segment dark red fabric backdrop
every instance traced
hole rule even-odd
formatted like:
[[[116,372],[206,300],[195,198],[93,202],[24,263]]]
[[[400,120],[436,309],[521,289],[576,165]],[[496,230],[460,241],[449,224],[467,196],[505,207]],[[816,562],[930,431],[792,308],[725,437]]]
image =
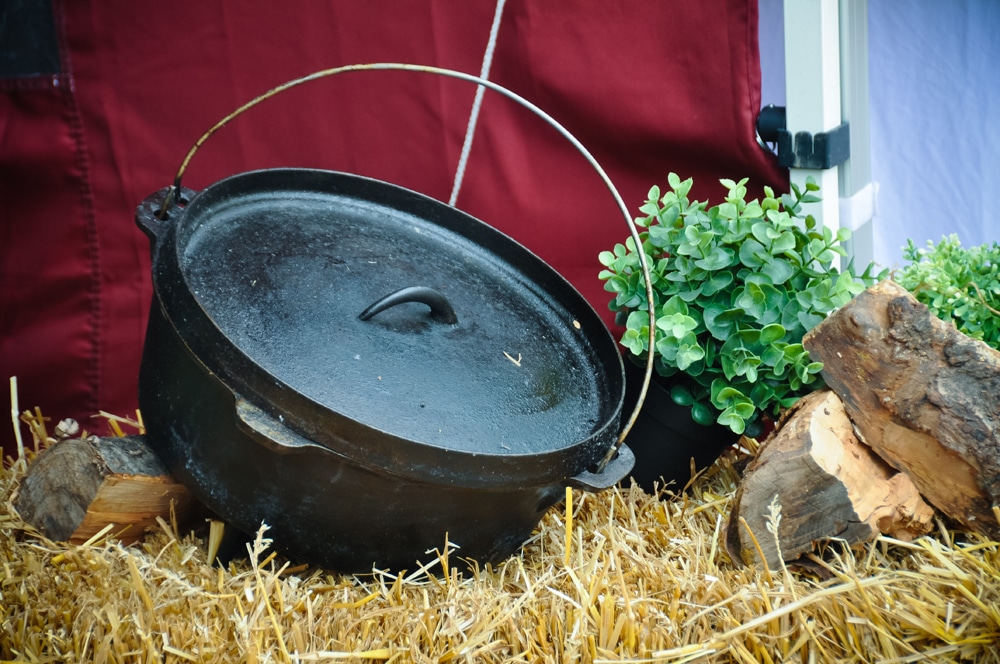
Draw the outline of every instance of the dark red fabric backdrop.
[[[428,64],[479,74],[495,3],[430,0],[383,0],[282,3],[263,1],[179,0],[167,3],[82,0],[54,0],[55,29],[61,48],[61,71],[55,74],[7,77],[0,88],[0,375],[18,377],[21,410],[39,405],[50,418],[75,417],[94,430],[97,410],[133,416],[138,368],[150,295],[148,242],[132,221],[134,209],[145,196],[169,184],[183,156],[204,130],[249,99],[287,80],[321,69],[373,61]],[[510,0],[504,10],[490,78],[529,99],[565,125],[600,161],[632,210],[670,170],[696,178],[695,197],[719,199],[718,177],[748,177],[784,190],[788,176],[756,142],[753,123],[760,105],[756,2],[752,0],[641,0],[559,3]],[[279,166],[321,167],[372,176],[448,200],[475,91],[471,83],[401,72],[360,72],[312,82],[256,107],[211,139],[193,161],[184,182],[195,190],[236,171]],[[458,206],[515,237],[564,274],[610,322],[596,256],[628,235],[624,221],[600,180],[567,141],[523,108],[487,92]],[[12,427],[2,426],[4,449],[11,451]]]

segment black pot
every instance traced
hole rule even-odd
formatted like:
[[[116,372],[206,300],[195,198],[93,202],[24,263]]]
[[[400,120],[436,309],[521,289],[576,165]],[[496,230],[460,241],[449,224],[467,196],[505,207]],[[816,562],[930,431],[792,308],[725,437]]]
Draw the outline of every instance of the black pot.
[[[579,293],[540,259],[497,231],[454,208],[397,186],[353,175],[314,170],[278,169],[236,175],[196,193],[183,189],[178,207],[161,214],[167,188],[143,201],[135,217],[152,241],[154,294],[139,379],[139,398],[149,441],[171,472],[211,509],[239,530],[254,532],[265,522],[277,548],[295,558],[349,572],[409,568],[450,542],[459,547],[456,555],[494,563],[516,551],[568,486],[595,492],[616,484],[633,465],[627,446],[599,473],[591,472],[617,440],[625,389],[623,363],[609,331]]]
[[[706,426],[693,421],[690,407],[677,405],[671,397],[669,380],[653,375],[637,419],[626,440],[635,458],[635,464],[629,476],[648,493],[665,488],[674,492],[682,491],[692,477],[692,460],[696,472],[708,467],[727,449],[736,443],[740,437],[727,427],[717,424]],[[635,402],[642,383],[643,369],[626,361],[626,407]]]

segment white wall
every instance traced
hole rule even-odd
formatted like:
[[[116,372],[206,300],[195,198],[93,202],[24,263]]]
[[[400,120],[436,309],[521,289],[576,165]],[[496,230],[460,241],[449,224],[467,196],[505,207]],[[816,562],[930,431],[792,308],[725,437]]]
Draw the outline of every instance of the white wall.
[[[877,263],[890,268],[902,264],[901,248],[909,237],[920,245],[955,232],[966,246],[1000,241],[1000,0],[869,0],[869,48],[871,160],[872,180],[879,184],[878,211],[874,224],[874,255]],[[782,0],[759,0],[763,104],[785,105]]]

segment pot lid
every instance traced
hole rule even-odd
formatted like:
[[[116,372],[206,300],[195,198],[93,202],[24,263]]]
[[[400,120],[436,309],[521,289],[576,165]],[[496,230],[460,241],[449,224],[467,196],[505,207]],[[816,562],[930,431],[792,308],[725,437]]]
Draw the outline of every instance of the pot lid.
[[[177,266],[184,286],[218,334],[219,358],[201,357],[214,372],[240,378],[224,358],[237,356],[237,364],[259,368],[269,384],[356,424],[402,439],[452,452],[503,457],[588,449],[577,470],[593,462],[615,441],[624,391],[623,366],[611,335],[583,297],[548,265],[510,238],[459,210],[401,187],[353,175],[305,169],[277,169],[240,174],[212,185],[189,201],[174,229]],[[343,452],[350,445],[340,433],[311,424],[306,416],[297,418],[311,440]],[[197,340],[201,356],[216,354],[211,345]],[[264,394],[275,389],[250,386],[239,389]],[[161,300],[164,277],[153,273]],[[185,321],[173,320],[182,335]]]

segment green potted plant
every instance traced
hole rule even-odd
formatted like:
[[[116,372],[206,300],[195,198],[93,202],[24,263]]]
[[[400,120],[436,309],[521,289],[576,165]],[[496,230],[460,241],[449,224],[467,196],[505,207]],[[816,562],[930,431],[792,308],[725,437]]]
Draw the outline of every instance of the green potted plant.
[[[910,262],[894,274],[894,280],[913,294],[916,299],[926,305],[940,319],[954,323],[958,330],[970,337],[983,341],[995,349],[1000,350],[1000,244],[995,243],[963,248],[957,235],[949,235],[936,244],[929,240],[924,248],[918,248],[911,239],[904,248],[904,258]]]
[[[669,190],[652,187],[636,221],[649,267],[654,297],[655,347],[649,348],[649,314],[637,249],[632,238],[599,255],[605,289],[614,294],[609,306],[625,329],[620,341],[633,360],[642,361],[653,351],[657,384],[675,404],[690,411],[686,419],[715,430],[703,429],[709,441],[681,442],[664,440],[652,445],[680,447],[679,479],[686,478],[685,468],[698,448],[713,448],[712,460],[741,434],[759,435],[763,416],[772,417],[821,384],[821,363],[811,361],[801,342],[805,333],[880,277],[871,265],[858,277],[849,266],[843,273],[836,266],[850,231],[818,226],[812,215],[802,216],[802,204],[818,201],[818,186],[810,178],[804,190],[793,184],[791,193],[778,197],[766,186],[764,199],[747,201],[747,180],[720,180],[727,193],[724,202],[713,206],[688,198],[693,183],[672,173],[668,177]],[[645,403],[643,411],[665,407],[653,397]],[[630,437],[632,450],[644,445]],[[663,438],[679,437],[668,432]]]

